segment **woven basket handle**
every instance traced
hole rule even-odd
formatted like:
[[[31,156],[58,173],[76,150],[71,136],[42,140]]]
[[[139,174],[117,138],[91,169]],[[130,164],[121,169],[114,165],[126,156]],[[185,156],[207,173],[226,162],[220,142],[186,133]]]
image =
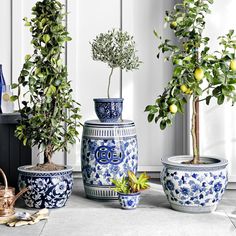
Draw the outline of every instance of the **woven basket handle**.
[[[3,170],[0,168],[0,172],[4,180],[5,190],[6,192],[8,188],[8,184],[6,176]]]

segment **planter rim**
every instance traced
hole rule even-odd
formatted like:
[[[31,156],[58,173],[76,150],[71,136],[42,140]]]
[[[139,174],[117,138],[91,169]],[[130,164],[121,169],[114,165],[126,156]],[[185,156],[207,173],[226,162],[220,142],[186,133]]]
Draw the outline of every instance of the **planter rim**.
[[[94,98],[94,100],[93,98],[94,102],[123,102],[124,99],[122,98]]]
[[[34,165],[25,165],[23,166],[18,167],[18,171],[22,172],[31,173],[43,174],[44,173],[48,174],[53,173],[53,174],[66,172],[71,171],[74,169],[70,166],[64,165],[65,169],[61,170],[49,171],[45,171],[29,170],[28,168],[36,166]]]
[[[141,194],[141,192],[133,193],[131,193],[127,194],[118,192],[118,195],[127,196],[136,196]]]
[[[228,163],[228,160],[215,156],[201,156],[200,158],[202,161],[208,163],[206,164],[200,164],[196,165],[192,164],[183,164],[180,162],[187,161],[188,161],[192,159],[192,156],[188,155],[179,155],[177,156],[165,157],[161,159],[162,164],[167,167],[170,168],[178,169],[183,170],[189,170],[191,171],[196,170],[201,171],[205,171],[221,169],[226,167]]]
[[[134,126],[134,122],[131,120],[123,120],[115,122],[102,122],[99,120],[87,120],[86,122],[85,120],[84,126],[89,127],[94,127],[98,129],[103,128],[114,126],[116,127],[120,127],[125,126],[123,127],[129,126],[127,127]]]

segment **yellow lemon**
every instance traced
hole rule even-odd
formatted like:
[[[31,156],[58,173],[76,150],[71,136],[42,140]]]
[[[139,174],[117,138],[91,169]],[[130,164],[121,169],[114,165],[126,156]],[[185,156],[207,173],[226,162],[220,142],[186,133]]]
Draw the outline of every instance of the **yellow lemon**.
[[[192,90],[189,88],[188,88],[185,93],[188,94],[192,94]]]
[[[236,59],[234,59],[230,61],[230,68],[232,71],[236,71]]]
[[[184,93],[188,90],[187,86],[183,84],[183,86],[182,84],[180,88],[183,93]]]
[[[178,109],[176,105],[174,104],[173,104],[169,106],[169,109],[171,113],[175,114],[176,113]]]
[[[2,97],[5,102],[8,102],[10,99],[10,97],[8,93],[4,93]]]
[[[170,27],[171,29],[175,29],[177,27],[177,23],[178,22],[175,21],[171,22]]]
[[[204,76],[204,72],[202,68],[196,68],[196,70],[194,72],[194,76],[197,81],[201,81],[202,80]]]

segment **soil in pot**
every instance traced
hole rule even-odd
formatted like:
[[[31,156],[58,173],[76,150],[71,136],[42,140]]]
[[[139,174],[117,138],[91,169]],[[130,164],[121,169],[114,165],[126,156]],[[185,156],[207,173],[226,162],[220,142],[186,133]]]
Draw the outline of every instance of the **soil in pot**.
[[[44,164],[38,164],[35,166],[29,168],[29,170],[38,171],[53,171],[64,170],[65,168],[65,166],[64,165],[60,165],[52,163],[46,163]]]

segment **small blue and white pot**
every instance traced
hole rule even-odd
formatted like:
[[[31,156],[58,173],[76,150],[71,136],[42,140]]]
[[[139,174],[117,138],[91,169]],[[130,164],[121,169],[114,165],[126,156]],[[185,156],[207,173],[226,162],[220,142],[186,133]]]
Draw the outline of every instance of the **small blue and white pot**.
[[[200,159],[203,164],[196,165],[190,164],[181,164],[192,159],[192,157],[188,156],[172,156],[174,157],[164,158],[162,160],[164,167],[161,173],[161,181],[164,191],[171,206],[175,210],[191,213],[204,213],[211,212],[215,210],[223,195],[225,191],[226,186],[228,182],[227,171],[226,167],[228,163],[228,161],[224,159],[215,157],[201,157]]]
[[[123,194],[125,193],[118,193],[118,197],[120,204],[123,209],[128,209],[128,210],[137,208],[138,204],[139,204],[140,196],[140,192],[136,192],[138,193]]]
[[[101,122],[105,122],[107,123],[112,122],[116,122],[121,117],[123,108],[123,98],[96,98],[95,100],[94,98],[95,106],[95,111],[97,116]]]
[[[23,194],[23,198],[27,207],[34,208],[59,208],[64,206],[72,192],[73,180],[72,171],[72,167],[66,166],[65,165],[65,169],[57,171],[36,171],[29,168],[33,166],[22,166],[18,168],[19,175],[18,178],[18,185],[20,190],[25,187],[27,187],[30,189],[25,193]]]

